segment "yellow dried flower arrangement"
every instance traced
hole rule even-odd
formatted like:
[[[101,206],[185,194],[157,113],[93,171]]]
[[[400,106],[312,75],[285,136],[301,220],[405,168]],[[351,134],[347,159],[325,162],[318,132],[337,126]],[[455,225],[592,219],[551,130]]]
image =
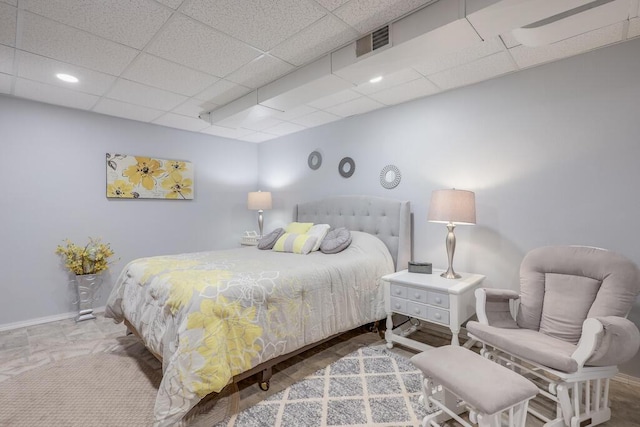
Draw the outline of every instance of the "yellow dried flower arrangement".
[[[64,259],[66,268],[77,275],[90,274],[96,274],[108,269],[109,265],[108,259],[115,254],[108,243],[102,243],[100,238],[89,238],[89,243],[83,247],[75,244],[68,239],[65,240],[66,247],[58,245],[55,253],[61,255]]]

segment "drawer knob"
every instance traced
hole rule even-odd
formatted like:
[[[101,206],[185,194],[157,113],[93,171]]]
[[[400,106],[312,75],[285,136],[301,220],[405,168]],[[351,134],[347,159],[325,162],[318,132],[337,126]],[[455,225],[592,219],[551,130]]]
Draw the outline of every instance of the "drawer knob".
[[[401,294],[401,290],[400,289],[396,289],[395,292],[398,296],[399,295]]]
[[[435,316],[433,316],[437,319],[440,319],[441,318],[441,314],[439,313],[435,313]]]
[[[415,308],[414,311],[415,314],[420,314],[420,310],[417,308]]]
[[[402,306],[398,303],[396,303],[395,306],[396,309],[400,309],[401,307]]]
[[[415,296],[416,299],[420,299],[420,294],[418,293],[416,293]]]
[[[440,304],[442,301],[443,300],[439,297],[436,297],[435,299],[436,303]]]

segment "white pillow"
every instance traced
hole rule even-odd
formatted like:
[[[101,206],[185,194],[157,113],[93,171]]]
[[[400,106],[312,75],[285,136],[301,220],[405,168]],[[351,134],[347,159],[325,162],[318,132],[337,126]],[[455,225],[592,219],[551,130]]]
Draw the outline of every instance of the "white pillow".
[[[310,235],[316,237],[316,242],[313,248],[311,252],[319,250],[322,241],[330,230],[330,224],[315,224],[304,234]]]

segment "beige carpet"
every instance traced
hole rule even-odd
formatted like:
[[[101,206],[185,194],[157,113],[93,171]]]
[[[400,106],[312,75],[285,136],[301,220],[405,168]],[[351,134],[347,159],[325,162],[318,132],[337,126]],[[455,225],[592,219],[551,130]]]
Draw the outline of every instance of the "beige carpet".
[[[162,371],[160,363],[152,357],[134,337],[124,337],[92,343],[84,343],[78,348],[68,348],[33,356],[27,360],[17,360],[12,363],[4,363],[0,370],[0,427],[40,426],[81,427],[92,426],[116,427],[127,426],[134,427],[139,426],[150,427],[153,423],[153,409]],[[182,426],[211,426],[237,411],[239,399],[236,386],[230,386],[220,395],[203,401],[191,411],[183,421]]]

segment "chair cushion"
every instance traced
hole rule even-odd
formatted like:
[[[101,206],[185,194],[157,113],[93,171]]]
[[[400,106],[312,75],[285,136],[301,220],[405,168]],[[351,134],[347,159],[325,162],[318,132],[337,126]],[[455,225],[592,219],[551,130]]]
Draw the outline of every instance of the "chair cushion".
[[[530,329],[504,329],[481,324],[475,321],[469,321],[466,327],[468,332],[483,342],[523,359],[554,369],[567,373],[576,372],[578,368],[577,362],[570,357],[576,349],[576,345]]]

